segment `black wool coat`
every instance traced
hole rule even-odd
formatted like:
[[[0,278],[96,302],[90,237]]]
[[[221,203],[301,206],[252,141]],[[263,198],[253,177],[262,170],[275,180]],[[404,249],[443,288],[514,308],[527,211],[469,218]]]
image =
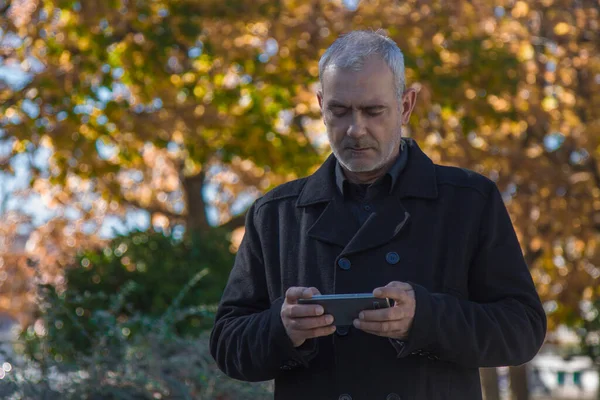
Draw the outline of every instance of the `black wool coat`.
[[[333,155],[311,176],[281,185],[256,201],[247,214],[245,235],[219,306],[210,341],[211,352],[220,369],[233,378],[246,381],[275,380],[275,399],[390,400],[482,399],[478,368],[522,364],[535,356],[546,336],[546,318],[501,195],[492,181],[472,171],[435,164],[409,139],[409,160],[394,190],[360,228],[346,207],[335,184],[335,159]],[[324,294],[369,292],[392,281],[407,281],[415,288],[416,312],[408,339],[402,344],[349,327],[326,337],[308,340],[301,348],[294,348],[284,329],[280,315],[285,291],[292,286],[316,287]]]

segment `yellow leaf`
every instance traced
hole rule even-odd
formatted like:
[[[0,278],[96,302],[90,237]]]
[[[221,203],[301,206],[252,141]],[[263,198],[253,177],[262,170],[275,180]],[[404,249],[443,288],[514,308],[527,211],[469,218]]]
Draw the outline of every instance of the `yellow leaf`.
[[[191,72],[188,72],[183,75],[183,81],[188,84],[193,82],[196,78],[195,74]]]
[[[529,7],[527,3],[523,1],[518,1],[515,5],[512,11],[512,16],[515,18],[519,18],[524,17],[528,14],[529,10]]]
[[[89,49],[90,43],[89,37],[81,37],[78,41],[78,42],[80,49],[85,51],[85,50]]]
[[[21,153],[25,151],[26,147],[24,141],[15,140],[13,144],[13,152],[17,153]]]
[[[433,43],[437,46],[441,46],[444,40],[444,38],[443,34],[439,33],[435,34],[432,40]]]
[[[546,111],[550,111],[554,109],[558,106],[558,103],[556,99],[552,97],[545,97],[542,102],[542,108]]]
[[[561,22],[554,26],[554,32],[558,35],[564,35],[570,32],[570,27],[567,23],[563,22]]]
[[[522,61],[531,60],[534,56],[534,51],[533,46],[529,43],[524,43],[520,46],[519,50],[518,55],[519,60]]]
[[[47,135],[43,135],[45,136],[42,136],[40,143],[42,146],[52,150],[54,148],[52,140],[52,138]]]
[[[173,74],[170,78],[172,84],[176,86],[179,86],[181,82],[181,77],[179,75]]]
[[[8,119],[10,119],[17,115],[17,114],[14,108],[10,107],[8,107],[5,111],[5,117]]]
[[[199,98],[204,96],[206,94],[206,90],[200,85],[196,85],[193,91],[193,92],[195,96]]]
[[[63,24],[68,24],[70,21],[73,15],[72,14],[69,10],[63,9],[61,9],[60,16],[60,22]]]

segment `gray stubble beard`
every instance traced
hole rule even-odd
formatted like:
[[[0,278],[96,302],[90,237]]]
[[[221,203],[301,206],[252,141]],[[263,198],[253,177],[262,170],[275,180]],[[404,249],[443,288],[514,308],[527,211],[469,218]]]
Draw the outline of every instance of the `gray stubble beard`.
[[[332,146],[331,147],[334,154],[339,163],[347,170],[354,173],[367,172],[373,171],[382,168],[385,164],[389,162],[395,149],[399,148],[402,138],[402,127],[400,127],[397,136],[395,136],[396,139],[393,144],[388,150],[386,155],[377,163],[372,167],[365,169],[354,169],[350,168],[348,164],[343,160],[339,151]]]

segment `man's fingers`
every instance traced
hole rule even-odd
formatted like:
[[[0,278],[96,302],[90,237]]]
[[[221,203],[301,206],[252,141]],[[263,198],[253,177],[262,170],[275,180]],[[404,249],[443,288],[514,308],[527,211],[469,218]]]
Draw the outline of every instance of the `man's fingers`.
[[[288,323],[291,329],[298,331],[311,330],[316,328],[325,327],[332,324],[334,320],[333,316],[328,314],[318,317],[310,317],[289,319]]]
[[[281,310],[281,317],[287,333],[295,346],[299,346],[307,339],[329,335],[335,331],[335,326],[332,325],[334,318],[330,315],[323,315],[324,311],[323,306],[316,304],[298,304],[299,299],[309,299],[316,295],[321,295],[320,291],[314,287],[289,287],[285,295],[285,300]]]
[[[398,302],[406,301],[413,296],[414,298],[414,291],[410,285],[401,287],[397,286],[387,286],[378,288],[373,291],[373,296],[380,298],[390,298]]]
[[[365,332],[384,337],[405,337],[412,323],[414,317],[416,301],[414,290],[410,284],[398,281],[393,281],[383,287],[376,288],[373,292],[373,295],[378,298],[387,298],[395,301],[394,306],[388,308],[375,310],[364,310],[359,315],[359,319],[353,320],[353,325],[357,328]]]
[[[313,338],[331,335],[335,332],[336,328],[333,324],[330,326],[322,327],[318,328],[308,331],[306,331],[308,334],[307,338]]]
[[[315,287],[311,287],[307,289],[310,290],[312,294],[312,296],[317,295],[321,295],[320,291],[316,288]]]
[[[303,293],[305,288],[299,287],[291,287],[286,291],[285,298],[288,303],[296,303],[298,299],[302,296]]]
[[[288,334],[294,343],[298,343],[298,345],[302,343],[308,339],[314,338],[331,335],[335,332],[336,328],[334,325],[329,325],[327,326],[322,326],[311,329],[303,330],[292,330],[288,331]]]
[[[310,298],[314,295],[320,294],[319,290],[314,287],[307,288],[305,287],[290,287],[286,292],[285,298],[287,302],[292,304],[297,303],[298,298]]]
[[[284,316],[289,318],[312,317],[321,315],[325,312],[321,305],[303,305],[293,304],[284,309]]]
[[[397,320],[399,320],[406,317],[405,312],[402,307],[389,307],[391,308],[372,310],[366,310],[362,311],[359,315],[360,320],[378,322]]]
[[[389,283],[384,287],[396,287],[402,289],[408,290],[412,290],[412,286],[409,284],[405,282],[397,281],[393,281]]]

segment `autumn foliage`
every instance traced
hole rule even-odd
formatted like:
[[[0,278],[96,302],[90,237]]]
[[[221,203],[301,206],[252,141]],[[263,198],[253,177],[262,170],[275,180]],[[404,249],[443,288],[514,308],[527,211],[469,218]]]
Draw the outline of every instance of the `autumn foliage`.
[[[18,85],[0,81],[0,142],[8,148],[2,159],[3,169],[10,174],[14,157],[49,152],[43,163],[29,162],[32,177],[29,187],[54,211],[71,207],[78,213],[67,235],[92,238],[108,215],[123,219],[137,209],[148,213],[151,225],[160,230],[208,230],[220,224],[231,230],[243,225],[243,210],[255,197],[278,184],[311,173],[329,152],[316,99],[319,56],[336,37],[352,29],[384,29],[405,52],[407,82],[420,90],[418,103],[405,135],[414,137],[436,162],[458,165],[483,173],[496,181],[502,191],[552,327],[562,322],[577,328],[593,347],[600,345],[588,337],[596,328],[600,291],[600,6],[593,0],[471,1],[376,0],[358,2],[321,0],[194,1],[106,1],[36,0],[7,6],[4,10],[10,18],[0,19],[0,51],[4,64],[27,73]],[[45,247],[43,234],[38,249]]]

